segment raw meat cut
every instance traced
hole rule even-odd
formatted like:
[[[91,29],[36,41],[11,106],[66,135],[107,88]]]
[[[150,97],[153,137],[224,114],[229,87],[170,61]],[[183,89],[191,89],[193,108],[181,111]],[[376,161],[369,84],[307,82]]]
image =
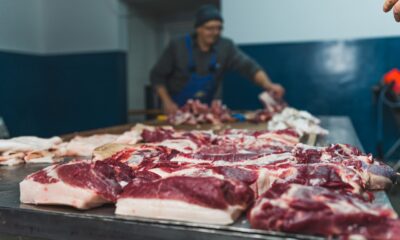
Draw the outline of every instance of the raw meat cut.
[[[110,202],[115,202],[118,194],[122,192],[122,185],[130,181],[133,175],[129,175],[130,169],[122,171],[123,167],[117,165],[113,166],[102,162],[98,162],[94,163],[90,161],[73,161],[66,164],[53,165],[28,176],[20,183],[20,199],[21,203],[38,204],[65,205],[74,207],[78,209],[89,209]]]
[[[395,229],[387,224],[397,219],[397,215],[393,210],[383,207],[376,206],[359,199],[357,195],[330,190],[320,187],[313,187],[294,184],[274,184],[262,197],[258,199],[254,206],[250,211],[248,216],[252,227],[260,229],[327,236],[346,236],[354,234],[361,234],[371,227],[373,227],[377,230],[378,236],[385,236],[385,239],[394,239],[399,236],[393,233],[399,233],[400,229]],[[369,237],[377,237],[370,232]]]
[[[133,182],[125,187],[124,191],[118,200],[116,206],[116,214],[142,217],[177,220],[215,224],[228,224],[233,223],[242,212],[252,203],[254,194],[247,186],[240,182],[227,181],[211,177],[202,177],[204,178],[179,176],[180,177],[171,177],[154,181],[146,182],[147,181]]]

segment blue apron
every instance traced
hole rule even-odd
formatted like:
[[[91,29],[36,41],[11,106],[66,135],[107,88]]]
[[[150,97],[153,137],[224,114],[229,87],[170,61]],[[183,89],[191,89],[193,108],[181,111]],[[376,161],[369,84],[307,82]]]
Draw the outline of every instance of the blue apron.
[[[190,99],[197,99],[204,103],[210,104],[215,94],[216,89],[215,76],[215,72],[218,66],[217,61],[217,55],[215,50],[213,50],[210,62],[209,69],[209,73],[204,76],[197,74],[196,67],[193,54],[192,42],[192,38],[189,34],[185,36],[185,42],[189,57],[189,62],[188,66],[190,74],[190,79],[182,90],[177,94],[171,97],[177,105],[182,106]]]

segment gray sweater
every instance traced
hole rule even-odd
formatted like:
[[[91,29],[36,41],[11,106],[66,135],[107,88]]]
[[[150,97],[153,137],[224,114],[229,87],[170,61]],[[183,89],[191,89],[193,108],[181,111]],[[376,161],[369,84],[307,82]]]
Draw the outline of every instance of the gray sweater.
[[[184,37],[180,37],[171,41],[154,67],[151,72],[150,79],[153,86],[162,85],[166,87],[170,95],[174,95],[178,93],[183,89],[190,77],[189,64],[189,55],[186,46]],[[253,81],[255,73],[261,69],[261,67],[244,53],[229,39],[221,37],[213,47],[217,53],[217,62],[219,66],[215,73],[217,88],[215,97],[218,98],[221,96],[221,88],[224,72],[228,70],[235,70],[239,72],[245,77]],[[194,34],[192,35],[193,51],[194,60],[196,65],[196,72],[200,75],[206,75],[210,72],[209,68],[212,52],[202,52],[197,45]]]

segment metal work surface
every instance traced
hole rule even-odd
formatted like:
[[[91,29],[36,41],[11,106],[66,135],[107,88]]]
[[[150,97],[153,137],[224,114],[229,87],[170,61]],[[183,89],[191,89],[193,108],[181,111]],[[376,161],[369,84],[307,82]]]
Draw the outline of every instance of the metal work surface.
[[[40,163],[39,165],[25,165],[10,167],[0,167],[0,232],[18,235],[54,239],[151,239],[243,239],[318,239],[317,237],[266,231],[251,229],[248,222],[244,216],[231,226],[224,226],[201,224],[164,220],[159,220],[119,216],[114,215],[114,205],[109,205],[85,211],[76,210],[70,207],[54,206],[38,206],[19,204],[19,183],[25,176],[46,166]],[[337,142],[352,144],[361,148],[361,146],[349,119],[344,117],[321,117],[322,125],[330,131],[330,135],[318,140],[317,144],[320,145]],[[380,191],[376,196],[376,201],[381,204],[390,205],[385,193]]]

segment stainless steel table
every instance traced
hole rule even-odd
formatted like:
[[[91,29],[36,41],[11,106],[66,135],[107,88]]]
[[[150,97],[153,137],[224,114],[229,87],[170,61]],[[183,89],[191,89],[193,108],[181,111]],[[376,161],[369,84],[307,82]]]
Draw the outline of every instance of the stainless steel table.
[[[67,207],[45,206],[33,206],[19,203],[19,189],[18,184],[25,176],[46,166],[47,165],[23,165],[14,167],[0,167],[0,232],[17,235],[56,239],[122,239],[205,239],[209,240],[220,239],[305,239],[320,239],[315,237],[251,229],[244,216],[231,226],[222,226],[171,221],[118,216],[114,215],[114,207],[110,205],[86,211],[81,211]],[[360,148],[362,147],[348,117],[321,117],[322,125],[330,131],[330,136],[319,138],[316,144],[323,145],[336,142],[352,144]],[[380,191],[376,195],[378,203],[390,205],[385,193]]]

